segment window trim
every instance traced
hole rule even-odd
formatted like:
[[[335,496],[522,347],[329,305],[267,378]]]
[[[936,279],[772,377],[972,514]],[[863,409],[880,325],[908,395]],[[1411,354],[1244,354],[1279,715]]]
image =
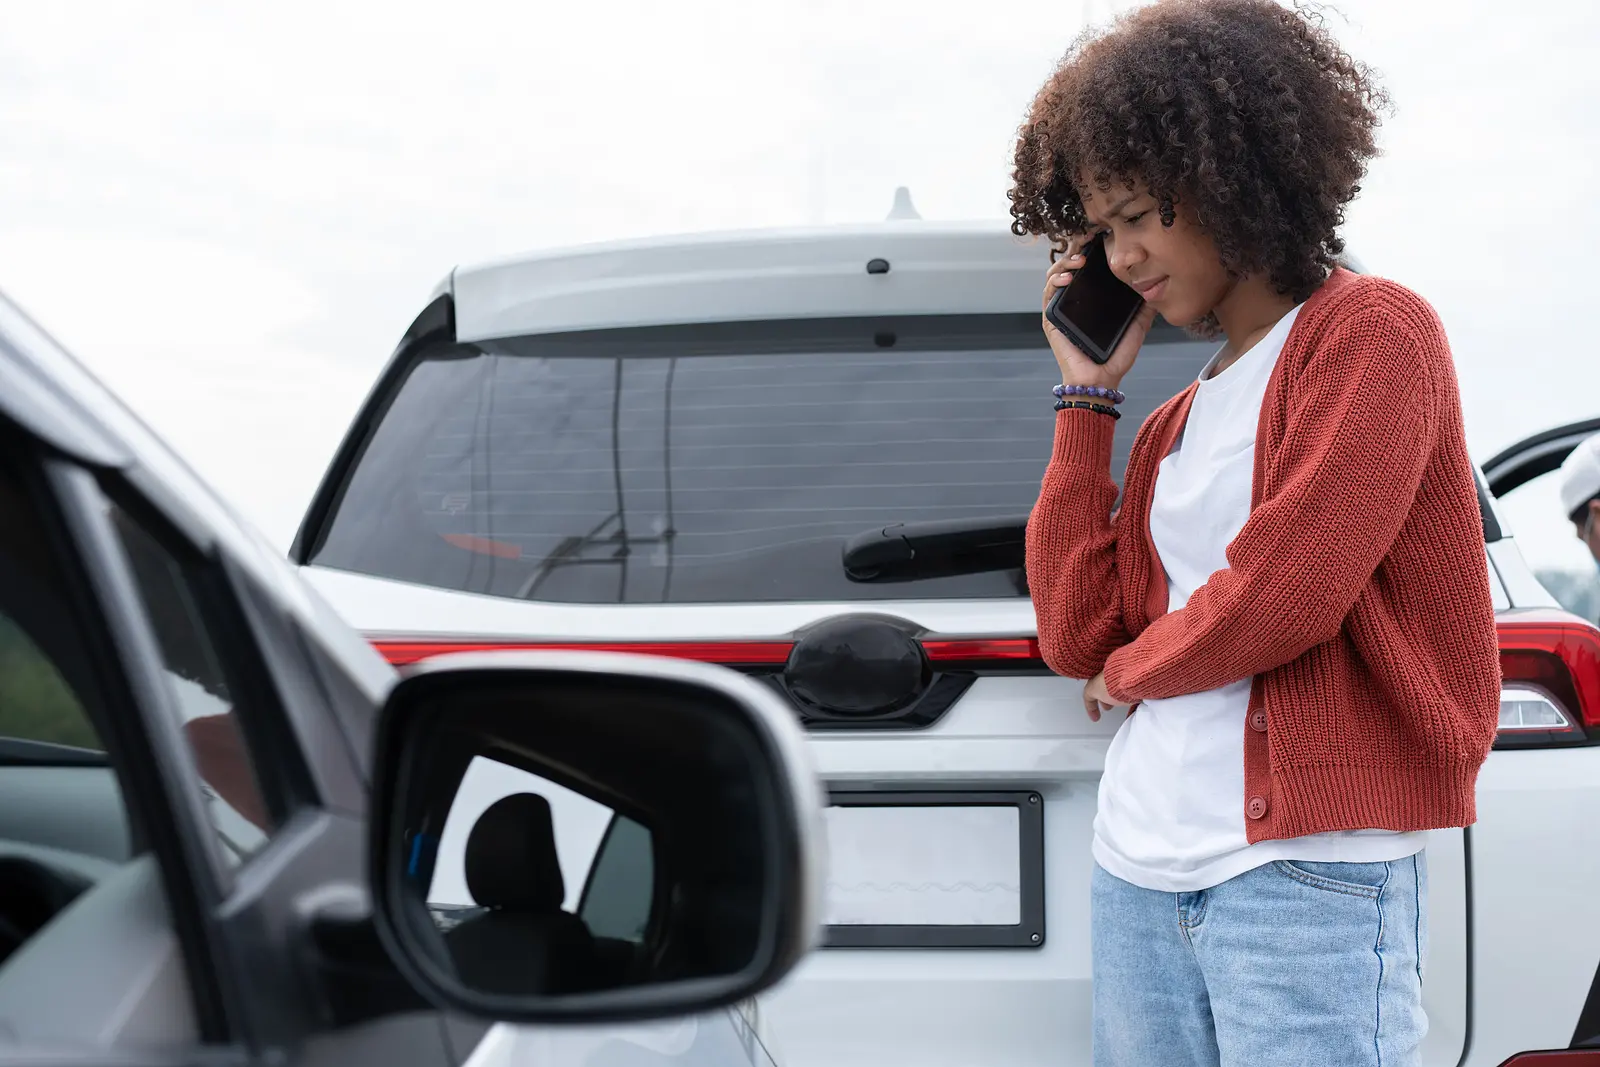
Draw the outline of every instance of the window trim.
[[[212,553],[204,551],[128,485],[100,483],[100,510],[130,582],[144,627],[154,637],[156,628],[146,609],[147,596],[134,577],[125,544],[104,509],[116,508],[142,531],[176,566],[180,580],[192,598],[223,679],[235,694],[233,711],[256,786],[272,823],[261,846],[231,865],[224,856],[215,823],[202,805],[200,811],[214,838],[209,845],[223,898],[232,895],[239,872],[266,853],[307,795],[309,780],[295,745],[285,745],[269,724],[275,712],[282,721],[283,712],[276,685],[250,640],[223,566]],[[204,784],[191,747],[182,734],[165,678],[161,677],[169,720],[166,726],[178,743],[180,762],[197,788]],[[160,674],[165,675],[164,658],[159,649],[154,663],[163,665]]]
[[[321,549],[355,472],[411,370],[427,351],[456,344],[454,296],[447,292],[436,297],[414,319],[372,387],[325,470],[290,547],[288,557],[295,565],[306,566]]]
[[[168,717],[166,685],[156,672],[159,653],[148,631],[118,542],[100,505],[104,498],[94,475],[71,461],[52,457],[24,464],[40,473],[42,485],[25,485],[40,501],[41,518],[59,546],[58,560],[72,609],[83,629],[87,654],[94,662],[107,722],[97,723],[125,799],[136,852],[152,851],[159,865],[174,932],[182,951],[200,1037],[203,1044],[226,1044],[233,1038],[231,1020],[243,1018],[241,990],[220,954],[215,918],[222,891],[216,879],[198,877],[212,846],[202,835],[212,833],[197,791],[181,789],[174,779],[172,744],[183,742],[147,719],[147,709],[159,706]],[[175,802],[175,796],[186,792],[188,800]]]

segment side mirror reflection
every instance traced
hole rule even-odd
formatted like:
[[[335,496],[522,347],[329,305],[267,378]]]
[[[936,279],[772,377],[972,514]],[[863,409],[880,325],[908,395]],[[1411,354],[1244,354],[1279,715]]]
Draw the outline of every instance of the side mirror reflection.
[[[497,653],[449,657],[426,665],[396,686],[380,734],[373,865],[379,930],[412,982],[439,1001],[483,1016],[523,1020],[643,1018],[699,1010],[744,999],[780,978],[816,937],[821,796],[794,717],[771,694],[730,670],[639,657],[590,653]]]
[[[444,819],[426,902],[459,976],[469,987],[510,995],[586,992],[634,984],[649,972],[644,946],[655,904],[655,835],[643,824],[609,806],[509,761],[509,753],[474,756]]]

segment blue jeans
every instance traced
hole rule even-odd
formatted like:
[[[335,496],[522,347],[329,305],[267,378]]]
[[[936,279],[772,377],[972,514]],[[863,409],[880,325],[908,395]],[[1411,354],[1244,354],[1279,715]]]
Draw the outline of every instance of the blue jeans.
[[[1300,1067],[1416,1067],[1427,1024],[1420,997],[1427,935],[1425,856],[1380,863],[1270,862],[1212,888],[1191,894],[1150,891],[1124,882],[1095,865],[1091,892],[1095,1067],[1261,1067],[1272,1063]]]

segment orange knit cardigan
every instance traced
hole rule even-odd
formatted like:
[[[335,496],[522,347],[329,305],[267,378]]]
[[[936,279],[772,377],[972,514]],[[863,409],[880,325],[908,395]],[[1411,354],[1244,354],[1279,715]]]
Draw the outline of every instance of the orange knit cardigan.
[[[1086,679],[1103,670],[1108,689],[1121,704],[1194,693],[1253,677],[1244,733],[1245,790],[1240,802],[1250,842],[1362,827],[1409,831],[1475,822],[1474,782],[1496,734],[1500,683],[1497,640],[1474,476],[1465,441],[1457,380],[1442,324],[1428,303],[1398,284],[1337,269],[1301,310],[1269,381],[1257,429],[1250,518],[1226,551],[1229,567],[1212,575],[1177,612],[1168,612],[1166,581],[1149,534],[1148,518],[1158,463],[1174,446],[1194,393],[1193,385],[1149,416],[1132,447],[1119,511],[1110,468],[1114,420],[1080,408],[1058,412],[1053,453],[1027,530],[1026,563],[1043,658],[1056,673]]]

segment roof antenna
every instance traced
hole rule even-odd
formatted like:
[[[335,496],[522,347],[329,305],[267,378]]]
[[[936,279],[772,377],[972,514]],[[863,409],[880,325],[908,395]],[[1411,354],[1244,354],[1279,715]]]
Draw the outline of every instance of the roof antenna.
[[[888,220],[911,220],[922,219],[912,203],[909,189],[904,186],[896,187],[893,205],[887,217]]]

